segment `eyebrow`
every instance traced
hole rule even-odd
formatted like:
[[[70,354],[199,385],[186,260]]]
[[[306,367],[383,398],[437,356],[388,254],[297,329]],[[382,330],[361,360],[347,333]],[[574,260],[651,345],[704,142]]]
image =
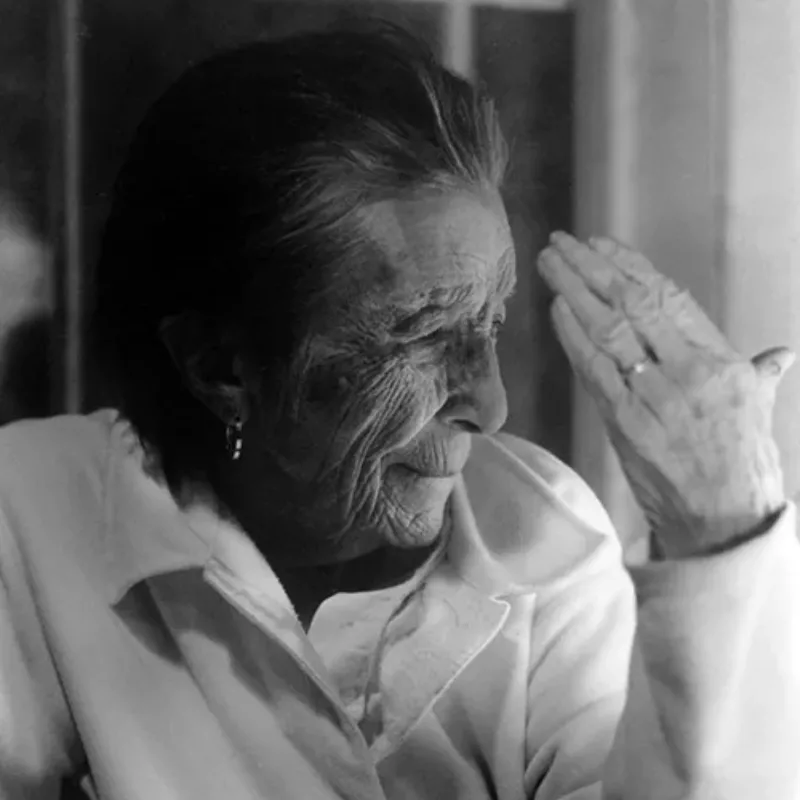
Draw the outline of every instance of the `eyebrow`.
[[[427,323],[433,318],[438,317],[450,310],[454,304],[430,303],[422,308],[402,315],[397,321],[392,329],[392,334],[400,336],[414,335]]]
[[[438,289],[435,293],[437,300],[433,302],[428,302],[421,308],[403,308],[400,316],[393,326],[391,331],[394,336],[413,336],[430,323],[431,319],[442,316],[465,299],[471,291],[471,286],[462,286],[447,290]],[[508,300],[514,293],[517,283],[515,270],[507,270],[496,285],[496,293],[504,301]]]

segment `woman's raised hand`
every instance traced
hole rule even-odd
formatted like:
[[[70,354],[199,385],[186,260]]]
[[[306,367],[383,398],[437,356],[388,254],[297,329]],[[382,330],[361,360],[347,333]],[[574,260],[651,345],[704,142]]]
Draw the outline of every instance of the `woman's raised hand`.
[[[626,475],[666,558],[678,558],[714,552],[764,529],[785,503],[779,453],[772,434],[772,415],[777,386],[795,357],[787,348],[774,348],[748,360],[736,352],[690,295],[659,273],[644,256],[611,240],[598,237],[585,244],[564,233],[555,233],[539,257],[539,272],[557,295],[551,311],[555,330],[579,378],[596,401]]]

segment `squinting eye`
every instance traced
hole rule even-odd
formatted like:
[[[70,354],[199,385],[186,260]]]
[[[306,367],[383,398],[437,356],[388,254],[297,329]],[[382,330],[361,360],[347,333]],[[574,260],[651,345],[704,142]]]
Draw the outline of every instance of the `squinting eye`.
[[[437,328],[437,329],[427,334],[416,339],[414,344],[423,345],[433,345],[442,343],[446,339],[447,331],[441,328]]]

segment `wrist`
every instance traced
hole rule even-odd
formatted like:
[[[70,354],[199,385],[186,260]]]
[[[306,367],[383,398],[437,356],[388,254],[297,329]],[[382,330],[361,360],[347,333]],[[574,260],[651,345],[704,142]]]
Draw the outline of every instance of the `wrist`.
[[[726,552],[749,542],[770,531],[786,507],[786,502],[772,503],[769,508],[757,513],[733,517],[710,519],[688,526],[677,535],[672,535],[667,531],[653,530],[652,560],[676,560],[709,556]]]

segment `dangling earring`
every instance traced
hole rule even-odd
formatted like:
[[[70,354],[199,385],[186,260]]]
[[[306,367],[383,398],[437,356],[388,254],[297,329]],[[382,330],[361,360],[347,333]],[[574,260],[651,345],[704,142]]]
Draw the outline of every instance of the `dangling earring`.
[[[233,421],[226,426],[226,446],[227,452],[231,460],[235,461],[239,459],[241,455],[243,444],[243,438],[242,434],[243,424],[241,418],[237,416]]]

